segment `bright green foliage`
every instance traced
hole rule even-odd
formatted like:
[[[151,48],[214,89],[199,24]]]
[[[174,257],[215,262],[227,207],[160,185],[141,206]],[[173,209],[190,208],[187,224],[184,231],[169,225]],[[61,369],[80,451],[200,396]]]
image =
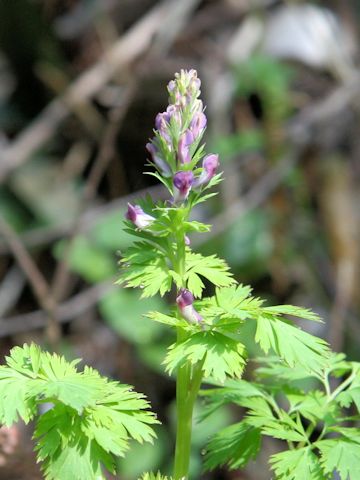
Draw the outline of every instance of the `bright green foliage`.
[[[311,446],[298,449],[285,451],[272,456],[270,462],[276,474],[276,478],[279,480],[325,480],[326,478],[321,470],[321,468],[317,457],[312,451]]]
[[[170,374],[175,368],[181,368],[187,361],[194,365],[203,360],[203,370],[205,377],[212,377],[220,382],[224,382],[227,376],[232,377],[240,377],[245,363],[245,350],[242,344],[218,332],[199,332],[192,335],[185,340],[177,343],[171,346],[165,360],[167,370]]]
[[[224,260],[220,259],[214,255],[205,257],[200,254],[191,252],[189,249],[186,256],[186,271],[184,276],[187,282],[188,289],[193,293],[195,297],[200,297],[203,289],[204,285],[200,277],[204,277],[217,287],[226,287],[234,283],[233,279],[228,266]]]
[[[218,328],[239,331],[240,324],[248,319],[257,321],[255,340],[266,354],[271,349],[285,362],[291,366],[301,365],[310,371],[320,371],[326,363],[329,352],[326,342],[319,338],[309,334],[290,324],[282,316],[286,314],[319,322],[319,317],[309,310],[287,305],[283,306],[263,307],[263,301],[250,295],[251,287],[239,285],[226,288],[216,289],[216,295],[208,299],[204,299],[201,304],[201,314],[207,319],[211,319],[211,323]]]
[[[159,471],[157,474],[151,473],[144,473],[141,478],[137,479],[140,480],[172,480],[172,477],[162,476]]]
[[[352,441],[352,439],[343,436],[342,438],[330,439],[319,441],[316,445],[321,453],[321,464],[325,473],[331,475],[335,470],[339,473],[341,480],[355,480],[360,478],[360,441]],[[359,430],[357,434],[359,437]]]
[[[300,365],[311,371],[319,371],[324,365],[329,352],[327,345],[325,341],[287,323],[275,316],[269,314],[265,315],[260,315],[257,320],[257,327],[255,341],[259,343],[262,349],[266,354],[271,349],[277,354],[290,366]]]
[[[145,441],[152,442],[154,435],[151,424],[158,423],[154,415],[146,409],[150,406],[142,395],[132,391],[130,387],[102,377],[94,370],[87,367],[81,372],[75,368],[78,361],[68,362],[62,357],[43,352],[35,345],[25,345],[21,348],[16,346],[6,360],[8,365],[0,366],[0,422],[10,425],[20,417],[26,422],[36,418],[36,426],[34,436],[38,440],[37,449],[37,459],[43,463],[42,467],[47,480],[96,480],[104,478],[102,474],[103,467],[114,473],[116,456],[123,456],[128,447],[128,439],[132,438],[141,443]],[[37,417],[37,407],[43,403],[50,404],[51,409]]]
[[[144,242],[137,242],[134,246],[129,248],[125,257],[121,259],[121,264],[125,266],[121,279],[118,283],[126,282],[126,286],[131,287],[140,287],[142,290],[142,297],[147,298],[155,295],[159,292],[161,296],[171,289],[172,283],[172,278],[169,272],[169,266],[165,255],[156,248]]]
[[[345,361],[342,355],[333,355],[328,358],[328,366],[322,370],[309,372],[305,367],[290,368],[285,365],[277,358],[263,359],[264,364],[256,372],[256,384],[245,381],[228,380],[223,387],[202,392],[207,402],[202,419],[224,404],[233,403],[246,409],[246,414],[241,422],[221,430],[208,444],[206,458],[206,467],[211,470],[219,466],[226,465],[231,469],[242,467],[255,455],[259,448],[261,434],[282,440],[288,445],[288,449],[271,456],[270,463],[277,480],[331,480],[334,470],[339,473],[341,480],[351,480],[360,478],[360,428],[343,428],[342,423],[349,418],[341,406],[352,407],[351,392],[357,388],[360,377],[359,364]],[[312,378],[318,380],[318,388],[304,390],[299,387],[299,379],[308,381]],[[338,376],[340,372],[346,375],[344,379],[332,392],[330,388],[329,376]],[[350,417],[354,420],[360,420],[360,415]],[[350,399],[344,406],[344,398]]]
[[[212,470],[219,466],[226,466],[231,469],[243,468],[252,458],[255,458],[260,448],[261,440],[260,430],[244,422],[229,426],[221,431],[209,442],[207,454],[205,460],[205,469]]]

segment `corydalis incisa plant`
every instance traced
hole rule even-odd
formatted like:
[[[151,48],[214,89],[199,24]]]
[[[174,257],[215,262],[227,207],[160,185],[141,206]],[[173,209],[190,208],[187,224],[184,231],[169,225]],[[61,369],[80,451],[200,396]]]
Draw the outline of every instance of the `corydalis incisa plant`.
[[[284,316],[291,315],[319,322],[318,316],[307,309],[286,305],[271,307],[264,306],[264,301],[251,296],[251,288],[236,283],[225,261],[213,255],[207,257],[192,251],[188,235],[192,232],[209,232],[209,226],[191,219],[192,208],[216,194],[208,191],[221,181],[221,174],[217,172],[219,161],[217,154],[206,155],[202,141],[207,122],[202,101],[199,99],[201,83],[195,70],[183,70],[168,84],[169,104],[165,112],[158,114],[155,120],[154,138],[146,145],[151,157],[149,161],[156,171],[148,172],[165,185],[171,195],[169,201],[154,203],[149,196],[138,205],[128,205],[126,232],[140,238],[129,250],[121,261],[122,273],[119,282],[129,287],[138,287],[142,289],[142,297],[150,297],[157,294],[163,295],[174,288],[177,292],[176,305],[169,313],[151,312],[147,316],[176,330],[177,341],[169,347],[164,363],[169,373],[176,372],[176,384],[177,429],[173,476],[175,480],[188,478],[193,408],[203,379],[223,383],[230,378],[240,378],[247,360],[243,326],[245,321],[256,322],[255,340],[266,354],[270,349],[288,366],[300,365],[309,372],[320,372],[328,360],[329,351],[325,342],[290,324]],[[214,296],[201,298],[204,287],[203,278],[215,286]]]

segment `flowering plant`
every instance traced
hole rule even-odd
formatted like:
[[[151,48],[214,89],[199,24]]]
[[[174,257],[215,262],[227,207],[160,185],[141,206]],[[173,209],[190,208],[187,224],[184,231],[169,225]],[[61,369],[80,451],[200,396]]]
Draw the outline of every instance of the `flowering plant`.
[[[173,480],[188,479],[194,405],[199,393],[207,401],[202,420],[224,403],[233,403],[247,410],[243,420],[217,433],[206,448],[205,469],[226,465],[231,469],[243,467],[258,454],[262,436],[267,435],[287,442],[288,449],[271,457],[270,462],[277,480],[328,480],[337,470],[342,480],[356,480],[360,473],[360,430],[349,426],[347,422],[360,419],[360,364],[346,361],[344,356],[331,354],[326,342],[289,323],[288,315],[312,321],[321,321],[316,314],[307,309],[288,305],[266,306],[262,300],[251,295],[251,288],[237,283],[225,261],[213,255],[207,257],[193,251],[191,245],[191,232],[206,233],[211,227],[191,218],[193,208],[216,194],[210,190],[221,181],[218,154],[206,154],[202,141],[207,122],[200,96],[200,81],[195,70],[182,71],[168,84],[169,107],[155,118],[154,136],[146,147],[150,156],[148,164],[156,170],[147,173],[156,177],[169,190],[169,200],[156,203],[149,197],[135,205],[129,204],[126,216],[126,231],[138,239],[121,260],[121,276],[118,283],[140,288],[144,298],[174,292],[174,306],[167,313],[149,312],[146,317],[174,329],[177,338],[169,348],[164,361],[166,372],[176,374],[176,396],[177,424]],[[109,381],[87,366],[82,373],[62,358],[42,352],[37,346],[26,346],[12,350],[5,366],[0,367],[0,421],[10,425],[20,417],[27,421],[36,418],[35,437],[40,440],[36,451],[48,480],[98,480],[104,478],[103,469],[115,472],[115,457],[124,455],[130,437],[140,442],[153,440],[152,425],[157,422],[143,396],[116,382]],[[241,379],[252,343],[257,343],[266,355],[270,350],[274,356],[260,360],[254,383]],[[145,473],[141,480],[167,480],[161,474]],[[43,403],[51,404],[50,410],[38,416],[37,409]],[[204,296],[205,282],[214,287],[211,296]],[[253,323],[253,338],[245,333],[245,325]],[[315,389],[306,388],[299,381],[310,380]],[[200,391],[203,382],[212,387]],[[347,408],[358,409],[348,415]]]
[[[288,441],[290,450],[273,457],[271,461],[278,479],[326,479],[335,467],[328,458],[331,440],[321,440],[325,434],[338,427],[335,418],[330,423],[328,414],[335,411],[338,394],[359,376],[357,372],[336,392],[331,393],[327,377],[337,371],[337,363],[324,341],[301,330],[289,322],[287,315],[299,317],[312,321],[321,321],[316,314],[306,309],[289,305],[265,306],[263,301],[252,296],[250,287],[237,284],[224,261],[214,255],[206,257],[192,251],[189,236],[193,232],[208,232],[209,226],[191,219],[193,207],[214,195],[209,189],[221,181],[218,154],[205,154],[202,139],[207,122],[200,96],[200,81],[195,71],[180,71],[168,85],[169,105],[166,111],[157,115],[155,122],[155,136],[146,147],[151,157],[149,162],[156,170],[151,173],[165,185],[171,197],[168,201],[154,204],[149,197],[140,205],[129,205],[127,215],[127,231],[141,239],[128,252],[121,261],[122,273],[120,281],[128,286],[141,288],[143,297],[163,295],[174,287],[176,291],[176,306],[168,313],[150,312],[147,317],[176,329],[177,341],[170,346],[164,362],[169,373],[176,372],[177,428],[174,467],[174,480],[188,478],[193,408],[203,380],[221,388],[201,392],[209,400],[208,413],[224,403],[233,402],[249,409],[249,414],[244,421],[220,432],[209,444],[204,465],[210,469],[222,465],[237,468],[243,466],[258,453],[261,435],[268,435]],[[247,361],[248,336],[244,334],[244,324],[254,321],[255,331],[254,340],[266,354],[271,350],[277,357],[268,360],[267,371],[264,366],[259,372],[273,374],[272,385],[252,384],[240,379]],[[325,387],[325,393],[300,391],[290,384],[297,378],[316,377]],[[277,394],[282,390],[298,397],[289,395],[290,410],[286,411],[279,406]],[[310,438],[320,421],[325,425],[317,443],[311,443]],[[204,279],[214,285],[215,291],[212,296],[204,297]],[[306,414],[306,408],[316,399],[319,411]],[[347,364],[348,371],[359,371],[355,364]],[[348,469],[339,470],[343,480],[347,479]],[[348,440],[349,434],[342,429],[341,434]],[[321,452],[321,460],[316,456],[315,451]],[[359,443],[353,448],[360,449]],[[299,460],[303,466],[297,467]]]

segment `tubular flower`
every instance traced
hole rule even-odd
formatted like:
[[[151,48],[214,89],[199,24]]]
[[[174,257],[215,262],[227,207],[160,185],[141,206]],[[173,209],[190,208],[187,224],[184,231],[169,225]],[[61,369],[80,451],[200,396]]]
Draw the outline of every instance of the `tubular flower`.
[[[212,178],[215,174],[219,164],[219,159],[217,154],[209,154],[204,158],[202,166],[203,170],[200,176],[195,180],[193,185],[195,189],[207,184]]]
[[[155,219],[155,218],[150,215],[146,214],[143,210],[139,205],[133,205],[129,203],[128,204],[128,209],[126,213],[125,217],[133,223],[137,228],[142,229],[143,229],[149,226]]]
[[[200,112],[196,112],[191,121],[190,125],[190,129],[193,135],[194,140],[195,140],[203,133],[205,129],[207,124],[207,120],[205,115],[201,110]]]
[[[195,309],[193,305],[194,299],[193,295],[189,290],[185,289],[181,289],[176,299],[176,302],[183,318],[184,318],[191,323],[200,323],[204,320],[199,313]]]
[[[178,146],[178,150],[177,154],[178,158],[180,164],[186,164],[190,162],[191,161],[190,148],[191,144],[193,143],[194,139],[193,133],[189,130],[186,130],[186,131],[180,138]]]
[[[179,171],[174,175],[173,180],[174,187],[173,191],[174,199],[174,203],[180,203],[184,202],[187,198],[194,180],[194,176],[192,171]]]
[[[175,74],[175,78],[168,83],[169,103],[166,111],[157,114],[155,121],[155,134],[146,147],[152,158],[153,163],[161,175],[166,178],[172,177],[174,189],[174,203],[180,203],[186,200],[192,187],[199,187],[208,183],[213,176],[218,165],[217,155],[209,155],[204,160],[202,173],[195,180],[193,173],[189,172],[189,167],[194,165],[199,157],[198,152],[199,142],[206,128],[207,122],[202,101],[199,99],[201,82],[195,69],[183,70]],[[187,166],[187,172],[183,171],[184,166]]]
[[[154,143],[147,142],[146,147],[147,151],[151,154],[152,160],[155,165],[163,176],[166,177],[170,177],[172,174],[171,168],[168,164],[160,155],[157,148]]]

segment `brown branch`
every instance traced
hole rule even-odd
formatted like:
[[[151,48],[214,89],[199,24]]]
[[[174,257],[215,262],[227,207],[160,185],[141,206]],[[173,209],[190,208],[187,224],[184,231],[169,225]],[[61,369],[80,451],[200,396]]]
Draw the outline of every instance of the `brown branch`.
[[[56,333],[58,328],[54,312],[54,302],[48,283],[23,245],[15,232],[3,216],[0,215],[0,230],[8,243],[11,250],[14,256],[29,282],[33,292],[38,301],[40,306],[44,309],[47,314],[48,336],[48,340],[52,345],[57,337]]]
[[[155,199],[165,199],[167,194],[162,184],[160,184],[137,191],[103,205],[89,208],[83,213],[80,224],[79,233],[86,233],[104,216],[112,212],[125,208],[127,203],[149,194]],[[45,246],[69,234],[73,231],[74,226],[73,222],[59,226],[43,227],[25,232],[19,236],[22,243],[28,248]],[[8,244],[0,239],[0,254],[5,254],[9,252]]]
[[[133,97],[135,88],[134,83],[125,93],[121,104],[113,109],[109,115],[109,121],[106,127],[99,149],[86,183],[82,196],[81,207],[78,213],[70,239],[69,239],[62,259],[59,263],[55,272],[51,290],[55,302],[61,301],[67,287],[70,272],[69,267],[69,257],[75,240],[80,230],[82,215],[87,206],[96,195],[97,189],[106,170],[115,153],[116,136],[125,115]]]
[[[167,16],[174,6],[172,2],[165,1],[156,6],[125,33],[101,58],[97,63],[86,71],[67,88],[64,94],[54,99],[42,112],[8,147],[4,149],[0,157],[0,183],[4,181],[8,174],[16,168],[26,162],[35,151],[50,139],[59,125],[70,113],[69,105],[75,107],[80,105],[89,99],[111,79],[121,67],[128,65],[142,54],[151,44],[153,36],[165,22]]]
[[[98,301],[107,293],[111,291],[114,287],[113,280],[109,280],[91,287],[85,290],[59,305],[55,311],[57,322],[64,323],[73,320],[95,306]],[[43,310],[38,310],[33,312],[19,315],[0,320],[0,338],[15,334],[42,328],[47,325],[47,315]]]

